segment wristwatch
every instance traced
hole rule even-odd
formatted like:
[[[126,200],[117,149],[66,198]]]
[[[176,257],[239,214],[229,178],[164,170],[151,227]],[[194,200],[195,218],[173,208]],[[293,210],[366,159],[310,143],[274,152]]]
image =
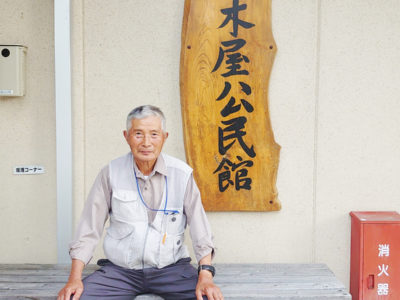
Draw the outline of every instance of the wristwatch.
[[[198,270],[198,274],[199,274],[201,270],[206,270],[210,272],[211,272],[211,273],[214,278],[215,274],[215,268],[211,265],[206,265],[202,264],[204,265],[199,265]]]

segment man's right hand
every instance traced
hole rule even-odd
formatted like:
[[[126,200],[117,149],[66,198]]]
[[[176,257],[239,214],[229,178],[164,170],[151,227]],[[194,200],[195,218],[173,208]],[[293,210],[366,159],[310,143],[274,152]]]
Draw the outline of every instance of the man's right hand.
[[[73,259],[72,262],[70,274],[67,284],[59,291],[58,295],[57,300],[69,300],[71,299],[71,295],[74,295],[73,300],[79,300],[80,297],[84,289],[84,288],[82,280],[82,272],[85,266],[84,262],[78,259]]]
[[[83,291],[84,286],[83,285],[82,280],[78,279],[73,279],[75,280],[69,280],[65,286],[59,291],[57,300],[70,300],[72,295],[74,295],[75,296],[71,299],[74,300],[79,300],[80,297]]]

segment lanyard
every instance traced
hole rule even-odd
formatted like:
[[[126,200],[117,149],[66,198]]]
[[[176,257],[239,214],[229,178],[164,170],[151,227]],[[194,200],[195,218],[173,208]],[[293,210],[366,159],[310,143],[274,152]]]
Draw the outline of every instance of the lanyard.
[[[176,210],[169,210],[165,208],[167,208],[168,198],[168,187],[167,176],[163,176],[165,177],[166,195],[166,199],[165,202],[164,209],[158,209],[150,208],[145,202],[142,196],[140,188],[138,182],[138,180],[135,169],[134,170],[134,174],[135,176],[137,189],[141,200],[144,205],[148,210],[153,211],[159,212],[159,211],[164,213],[164,215],[173,214],[177,214],[180,212]]]

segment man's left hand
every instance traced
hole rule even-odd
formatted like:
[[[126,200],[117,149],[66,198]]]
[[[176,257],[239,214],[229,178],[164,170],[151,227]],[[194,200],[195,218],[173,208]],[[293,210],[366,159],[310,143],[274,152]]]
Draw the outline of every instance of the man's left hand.
[[[199,277],[198,282],[196,288],[196,294],[197,300],[203,300],[203,295],[207,296],[207,300],[223,300],[224,298],[218,286],[217,286],[213,283],[213,279],[212,275],[209,271],[205,270],[203,270],[199,273]]]

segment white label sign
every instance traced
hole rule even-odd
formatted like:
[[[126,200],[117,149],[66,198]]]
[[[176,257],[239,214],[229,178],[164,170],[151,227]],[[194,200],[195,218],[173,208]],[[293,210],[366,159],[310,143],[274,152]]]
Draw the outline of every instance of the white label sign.
[[[14,93],[14,91],[12,90],[0,90],[0,95],[13,95]]]
[[[41,174],[45,173],[45,170],[43,166],[31,165],[27,165],[23,166],[18,166],[14,167],[14,171],[13,174],[18,175],[30,175]]]

